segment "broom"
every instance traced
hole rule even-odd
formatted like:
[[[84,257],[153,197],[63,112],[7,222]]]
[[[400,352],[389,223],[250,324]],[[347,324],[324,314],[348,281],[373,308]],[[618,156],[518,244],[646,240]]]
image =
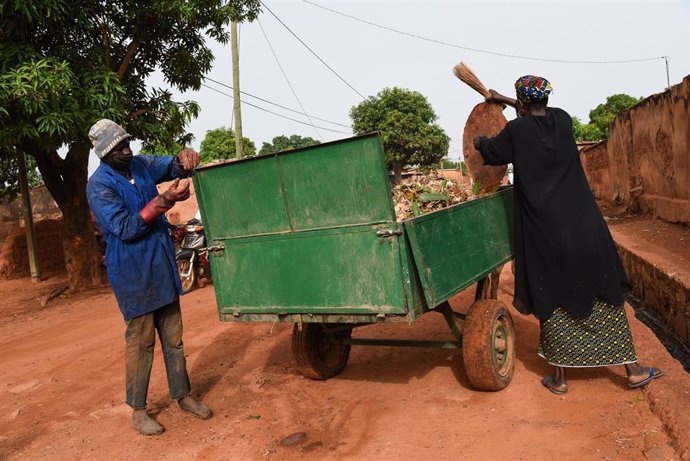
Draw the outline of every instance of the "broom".
[[[453,71],[456,77],[486,98],[488,98],[491,96],[488,90],[468,66],[462,62],[455,66],[454,65]]]

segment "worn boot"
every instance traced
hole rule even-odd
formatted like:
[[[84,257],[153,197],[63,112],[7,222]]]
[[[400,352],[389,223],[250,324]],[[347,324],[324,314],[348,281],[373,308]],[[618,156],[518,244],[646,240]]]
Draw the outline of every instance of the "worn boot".
[[[178,400],[178,404],[181,409],[186,412],[191,414],[196,417],[203,420],[211,418],[213,414],[211,410],[206,406],[201,403],[196,401],[189,395]]]
[[[164,430],[164,428],[152,418],[147,413],[146,409],[134,409],[131,419],[131,426],[141,433],[148,436],[161,434]]]

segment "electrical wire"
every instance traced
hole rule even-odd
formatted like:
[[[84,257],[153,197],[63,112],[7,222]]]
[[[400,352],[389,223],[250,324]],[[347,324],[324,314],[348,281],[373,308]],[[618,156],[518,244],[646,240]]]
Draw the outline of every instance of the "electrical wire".
[[[325,141],[318,129],[314,124],[312,119],[307,113],[302,103],[292,85],[286,73],[283,68],[273,47],[259,19],[257,17],[257,21],[277,64],[281,71],[290,89],[302,110],[303,115],[305,115],[313,127],[321,141]]]
[[[365,24],[406,36],[446,46],[465,50],[480,53],[503,57],[544,62],[552,62],[570,64],[614,64],[631,63],[651,61],[665,58],[663,56],[637,59],[602,61],[578,60],[568,60],[544,58],[538,58],[526,56],[509,54],[469,47],[455,44],[418,35],[399,30],[369,21],[338,11],[332,9],[308,0],[301,0],[304,2],[311,5]]]
[[[330,66],[317,54],[298,36],[276,15],[268,7],[264,2],[260,0],[261,5],[279,22],[304,46],[323,64],[335,75],[350,88],[356,93],[364,100],[366,100],[366,97],[356,89],[341,76]]]
[[[245,101],[241,101],[242,103],[268,113],[299,123],[304,125],[311,126],[309,123],[292,118],[269,110],[251,103]],[[203,83],[201,83],[201,87],[202,86],[223,95],[234,99],[234,97],[229,94]],[[321,129],[327,131],[350,135],[353,134],[346,132],[332,129],[324,127],[318,127]]]
[[[291,112],[297,113],[301,115],[305,115],[304,113],[298,110],[287,107],[271,101],[265,99],[251,94],[244,91],[240,90],[240,93],[245,95],[256,99]],[[308,115],[313,119],[328,123],[350,129],[352,126],[332,121],[311,115]],[[216,84],[232,90],[234,88],[231,86],[223,83],[206,76],[204,79],[212,82]]]

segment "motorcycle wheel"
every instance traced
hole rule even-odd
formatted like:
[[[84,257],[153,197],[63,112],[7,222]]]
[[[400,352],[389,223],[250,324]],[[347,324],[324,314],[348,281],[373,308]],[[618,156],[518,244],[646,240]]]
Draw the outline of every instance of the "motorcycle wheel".
[[[176,259],[178,274],[181,282],[182,290],[184,294],[191,292],[194,288],[196,283],[197,275],[197,271],[195,267],[190,268],[191,264],[191,259],[187,257],[180,257]],[[189,272],[188,276],[183,275],[188,273]]]

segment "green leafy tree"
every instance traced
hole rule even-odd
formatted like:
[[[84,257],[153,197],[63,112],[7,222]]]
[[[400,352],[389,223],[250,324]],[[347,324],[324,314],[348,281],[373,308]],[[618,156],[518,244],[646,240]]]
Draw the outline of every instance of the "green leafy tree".
[[[200,146],[200,158],[202,163],[207,163],[220,160],[225,160],[237,157],[236,156],[235,134],[233,130],[225,127],[219,128],[207,131],[205,137]],[[245,157],[256,155],[256,145],[249,139],[243,136],[243,149]]]
[[[310,137],[303,137],[299,135],[292,135],[289,137],[282,135],[273,138],[271,143],[264,142],[260,150],[259,154],[270,154],[288,150],[311,146],[312,145],[320,144],[321,142]]]
[[[354,133],[359,134],[375,131],[382,131],[388,166],[393,170],[396,184],[401,181],[402,168],[407,165],[415,165],[426,166],[436,164],[448,153],[449,138],[441,127],[435,123],[438,118],[431,105],[423,95],[414,91],[395,87],[385,89],[352,108],[350,112]]]
[[[169,88],[149,88],[146,81],[154,70],[160,71],[169,85],[180,91],[199,89],[204,74],[211,69],[213,56],[205,41],[206,35],[223,43],[229,40],[227,25],[231,21],[253,20],[260,11],[260,0],[188,0],[183,2],[138,0],[122,1],[72,0],[24,0],[0,2],[0,146],[17,149],[34,158],[45,184],[64,215],[63,246],[70,287],[74,289],[92,286],[99,282],[97,246],[91,230],[89,211],[85,193],[90,145],[87,135],[89,127],[100,118],[109,118],[124,125],[128,132],[148,145],[153,144],[172,147],[174,143],[187,144],[192,136],[186,132],[186,124],[200,111],[196,102],[174,102]],[[67,147],[66,157],[58,156],[58,148]]]
[[[453,161],[446,157],[445,157],[441,160],[440,164],[440,168],[445,169],[456,169],[460,168],[460,162],[458,161]]]
[[[624,94],[615,94],[607,97],[605,104],[600,104],[594,109],[590,111],[589,115],[591,124],[598,128],[603,135],[602,139],[607,138],[609,125],[614,118],[621,113],[628,110],[640,102],[643,98],[637,98]]]
[[[0,198],[8,197],[11,199],[15,198],[20,192],[19,177],[19,169],[15,153],[9,149],[4,149],[0,147]],[[30,188],[35,187],[42,183],[41,177],[36,165],[34,157],[29,156],[25,156],[28,184]]]
[[[573,133],[576,141],[598,141],[606,138],[605,136],[599,128],[599,127],[591,123],[584,124],[576,117],[572,117],[573,121]]]

